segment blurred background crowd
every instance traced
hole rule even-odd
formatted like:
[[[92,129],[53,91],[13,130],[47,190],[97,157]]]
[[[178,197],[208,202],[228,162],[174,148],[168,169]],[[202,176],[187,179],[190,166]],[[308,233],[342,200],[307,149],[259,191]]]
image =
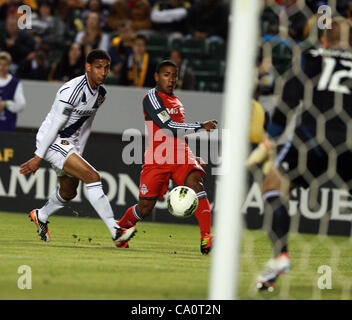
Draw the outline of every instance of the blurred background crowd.
[[[0,51],[9,52],[13,60],[9,71],[18,78],[51,81],[66,81],[84,73],[84,57],[91,49],[98,48],[108,51],[112,57],[111,71],[106,84],[142,87],[154,87],[153,76],[156,63],[164,58],[170,57],[179,65],[180,73],[177,89],[220,92],[223,88],[228,30],[230,0],[23,0],[0,0]],[[292,56],[292,46],[298,44],[304,46],[318,18],[317,9],[327,1],[301,0],[260,0],[264,3],[260,22],[261,30],[260,53],[258,57],[258,78],[257,95],[264,107],[272,103],[273,84],[276,76],[282,74],[290,68]],[[31,28],[22,30],[18,28],[18,19],[21,14],[17,10],[20,5],[28,5],[32,10]],[[339,14],[352,18],[352,0],[339,0],[337,3]],[[266,50],[266,42],[271,44]],[[242,32],[246,32],[245,25]]]

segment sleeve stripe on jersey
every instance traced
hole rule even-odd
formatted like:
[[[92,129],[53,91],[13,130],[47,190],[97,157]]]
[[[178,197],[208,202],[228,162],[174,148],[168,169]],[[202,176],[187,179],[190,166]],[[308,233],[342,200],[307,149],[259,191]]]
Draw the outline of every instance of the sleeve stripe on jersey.
[[[72,93],[69,99],[68,100],[72,105],[74,101],[75,101],[76,97],[77,94],[85,83],[86,81],[84,77],[75,88]]]
[[[150,90],[150,96],[155,109],[157,109],[161,108],[159,101],[157,99],[155,92],[155,88],[154,88]]]
[[[171,120],[171,121],[168,122],[167,125],[169,128],[179,129],[183,129],[187,130],[192,129],[196,129],[201,128],[201,125],[198,123],[181,123],[175,122]],[[148,90],[148,98],[155,110],[162,109],[162,107],[157,99],[155,88]]]
[[[154,88],[150,90],[149,89],[148,95],[154,108],[155,110],[156,108],[156,110],[161,108],[160,104],[157,100],[155,93],[155,88]]]
[[[86,84],[86,81],[84,81],[80,86],[80,88],[76,91],[75,95],[72,99],[72,101],[70,101],[73,106],[74,104],[76,99],[80,93],[83,89],[85,84]]]
[[[171,120],[170,123],[171,125],[180,126],[187,127],[191,126],[192,127],[197,126],[198,128],[199,124],[197,123],[185,123],[175,122]]]
[[[68,100],[69,101],[71,100],[77,89],[82,83],[82,82],[86,81],[85,80],[84,76],[82,79],[76,86],[72,92],[71,95]]]
[[[201,127],[199,123],[179,123],[172,121],[171,120],[168,124],[169,127],[175,128],[192,129],[196,129]]]
[[[58,100],[61,102],[65,103],[66,104],[70,104],[68,105],[72,106],[72,104],[63,100]],[[72,107],[72,109],[73,109],[73,108]]]
[[[171,128],[179,129],[188,130],[194,130],[200,128],[200,126],[191,126],[183,127],[185,126],[171,125],[169,122],[168,127]]]
[[[70,88],[71,87],[67,87],[65,88],[64,88],[59,92],[60,94],[65,90]]]
[[[168,126],[175,128],[184,128],[186,129],[192,127],[183,123],[179,123],[171,121],[168,124]]]

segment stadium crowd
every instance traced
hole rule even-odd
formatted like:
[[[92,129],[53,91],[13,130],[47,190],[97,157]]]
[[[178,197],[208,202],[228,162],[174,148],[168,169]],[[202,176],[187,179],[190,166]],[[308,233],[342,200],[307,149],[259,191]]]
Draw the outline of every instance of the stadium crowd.
[[[180,67],[180,78],[177,89],[222,92],[223,86],[230,0],[23,0],[0,0],[0,51],[9,52],[12,58],[11,73],[21,79],[30,79],[52,81],[66,81],[83,73],[85,57],[90,50],[98,48],[108,51],[112,58],[111,71],[107,84],[149,87],[153,85],[152,75],[157,62],[166,57],[174,57]],[[272,54],[269,60],[259,56],[258,63],[259,68],[257,98],[262,97],[261,103],[265,106],[270,104],[275,75],[282,73],[290,67],[292,55],[292,43],[304,44],[318,17],[317,9],[327,1],[305,0],[305,7],[299,6],[302,2],[295,0],[260,0],[264,3],[260,22],[261,26],[262,47],[268,42],[272,44]],[[31,26],[27,29],[19,29],[17,22],[20,14],[17,8],[22,5],[28,5],[32,9]],[[349,18],[352,16],[352,0],[339,0],[338,5],[339,13]]]

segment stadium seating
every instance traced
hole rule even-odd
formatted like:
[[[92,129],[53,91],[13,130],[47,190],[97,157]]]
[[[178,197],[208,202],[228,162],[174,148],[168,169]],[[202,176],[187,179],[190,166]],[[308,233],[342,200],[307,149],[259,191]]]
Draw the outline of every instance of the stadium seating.
[[[182,51],[186,63],[194,72],[197,82],[197,90],[203,91],[222,92],[225,64],[226,47],[224,43],[218,42],[210,42],[206,40],[198,39],[172,38],[168,38],[164,36],[149,36],[148,41],[147,49],[152,60],[156,62],[168,56],[173,49],[178,49]]]
[[[214,91],[221,90],[223,80],[224,70],[224,61],[220,60],[212,60],[206,59],[208,60],[198,59],[191,59],[186,61],[187,65],[192,69],[196,78],[197,84],[197,89],[201,91]],[[218,85],[213,84],[218,82]]]
[[[147,44],[147,48],[148,52],[153,59],[153,60],[157,60],[158,58],[162,58],[167,54],[168,48],[168,38],[164,36],[149,36],[148,39]]]
[[[211,41],[207,43],[208,55],[209,53],[210,58],[214,59],[218,59],[225,60],[226,54],[226,47],[225,43],[221,42],[213,41]]]

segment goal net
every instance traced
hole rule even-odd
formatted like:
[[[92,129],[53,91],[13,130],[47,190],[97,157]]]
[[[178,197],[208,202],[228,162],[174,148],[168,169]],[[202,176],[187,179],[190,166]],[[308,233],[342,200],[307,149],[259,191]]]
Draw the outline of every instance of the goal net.
[[[265,129],[269,131],[276,146],[273,166],[291,183],[286,203],[290,219],[289,225],[288,248],[291,264],[290,271],[276,279],[273,291],[256,289],[256,279],[274,253],[269,236],[272,232],[274,210],[267,210],[263,198],[263,186],[266,175],[261,164],[254,166],[248,173],[244,192],[233,190],[242,182],[234,179],[232,191],[242,197],[240,207],[226,196],[226,177],[220,177],[217,192],[215,230],[217,236],[212,260],[209,299],[352,299],[352,262],[351,247],[352,197],[350,193],[352,182],[351,165],[349,161],[352,145],[352,41],[350,25],[343,18],[352,19],[352,6],[349,1],[275,0],[262,1],[259,9],[257,31],[247,34],[247,40],[236,36],[227,54],[227,66],[231,69],[232,60],[242,58],[231,50],[247,50],[243,41],[251,42],[250,36],[255,37],[256,65],[248,66],[247,74],[256,71],[254,88],[244,102],[254,99],[259,103],[266,115]],[[237,273],[226,275],[234,285],[227,296],[220,294],[222,285],[214,284],[221,279],[219,272]],[[284,197],[282,187],[278,190],[266,180],[265,190]],[[239,252],[232,255],[225,246],[226,241],[236,241],[233,249]],[[238,157],[232,150],[228,150],[224,141],[224,157]],[[236,82],[241,88],[230,87],[239,92],[245,90],[246,81]],[[245,166],[240,155],[235,164],[244,171]],[[229,70],[225,78],[227,91],[230,86],[231,76]],[[224,113],[228,112],[227,98],[231,93],[225,91]],[[245,152],[255,148],[257,141],[253,138]],[[220,265],[228,261],[233,270],[221,269]],[[226,236],[222,234],[232,229],[238,235]],[[249,115],[240,111],[235,116],[243,115],[245,123]],[[230,211],[237,219],[225,214],[224,210]],[[232,19],[238,18],[234,9]],[[230,222],[234,223],[230,227],[223,225]],[[232,108],[239,107],[236,100]],[[338,33],[336,26],[333,21],[338,22]],[[242,77],[239,70],[236,77]],[[238,142],[239,136],[231,142]],[[229,127],[237,125],[232,122]]]

